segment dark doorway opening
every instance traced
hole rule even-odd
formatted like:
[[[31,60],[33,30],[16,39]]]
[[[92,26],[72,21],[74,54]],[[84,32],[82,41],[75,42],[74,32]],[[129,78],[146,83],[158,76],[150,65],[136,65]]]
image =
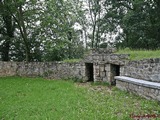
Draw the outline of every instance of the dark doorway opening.
[[[86,73],[87,81],[94,81],[93,67],[93,63],[85,63],[86,69]]]
[[[120,74],[120,65],[117,65],[111,64],[111,83],[112,85],[116,85],[116,82],[114,78],[115,76],[119,76]]]

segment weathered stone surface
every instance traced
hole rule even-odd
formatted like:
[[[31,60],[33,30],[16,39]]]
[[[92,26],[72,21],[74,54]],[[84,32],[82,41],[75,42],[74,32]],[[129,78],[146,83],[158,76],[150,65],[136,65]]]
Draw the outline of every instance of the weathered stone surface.
[[[127,61],[129,57],[129,55],[123,54],[113,54],[111,53],[115,50],[111,49],[103,49],[95,50],[93,49],[91,53],[91,54],[85,56],[84,60],[81,61],[81,63],[73,63],[53,62],[44,62],[46,63],[36,62],[29,63],[21,62],[18,63],[14,62],[0,62],[0,76],[11,75],[9,76],[13,75],[30,76],[43,76],[45,72],[46,75],[51,74],[51,70],[52,71],[52,75],[50,76],[56,76],[57,78],[67,76],[67,75],[71,76],[71,75],[80,77],[81,76],[85,77],[86,75],[86,67],[84,63],[93,63],[94,67],[94,78],[99,77],[110,79],[109,76],[113,76],[111,66],[111,64],[120,66],[120,75],[125,76],[127,76],[139,79],[143,79],[149,81],[151,81],[160,82],[160,58],[151,59],[147,59],[136,61]]]
[[[154,88],[149,90],[150,86],[143,86],[144,84],[143,83],[147,84],[146,82],[148,81],[160,83],[160,58],[156,58],[140,60],[136,61],[129,61],[129,55],[127,54],[114,54],[112,53],[116,50],[114,49],[93,49],[90,54],[86,55],[82,61],[78,63],[74,63],[54,62],[32,62],[28,63],[24,62],[0,62],[0,76],[11,76],[15,75],[24,76],[32,76],[30,77],[42,76],[54,79],[71,78],[73,77],[87,81],[89,77],[87,73],[93,72],[93,75],[94,81],[106,81],[110,83],[116,83],[118,87],[124,90],[132,91],[136,93],[137,92],[141,95],[147,98],[155,98],[155,95],[156,96],[160,96],[160,95],[159,88],[152,87]],[[126,76],[138,79],[146,80],[142,82],[144,83],[139,82],[139,84],[135,84],[134,80],[130,80],[131,83],[127,83],[124,81],[116,81],[114,80],[114,76]],[[87,67],[85,63],[92,63],[93,65],[93,71],[87,71]],[[156,99],[160,99],[160,97],[156,97]],[[146,87],[148,88],[143,88]]]
[[[119,77],[115,77],[116,81],[116,86],[120,89],[135,93],[135,94],[139,95],[148,99],[154,99],[160,101],[160,94],[159,96],[160,90],[160,83],[150,82],[142,80],[140,80],[132,78],[120,76]]]
[[[30,77],[42,76],[51,78],[56,79],[66,78],[70,77],[74,77],[81,78],[85,76],[84,74],[85,68],[84,64],[79,63],[75,63],[69,64],[71,63],[54,62],[33,62],[29,63],[21,62],[0,62],[0,76],[11,76],[15,75],[24,76],[32,76]]]
[[[157,58],[153,59],[147,59],[136,61],[131,61],[124,65],[125,66],[121,69],[121,73],[119,73],[123,76],[133,77],[134,78],[148,80],[146,81],[160,82],[160,58]]]

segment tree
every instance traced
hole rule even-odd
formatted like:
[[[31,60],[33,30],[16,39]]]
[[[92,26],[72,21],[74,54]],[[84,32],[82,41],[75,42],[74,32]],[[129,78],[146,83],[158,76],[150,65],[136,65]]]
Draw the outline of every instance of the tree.
[[[77,16],[81,10],[74,0],[70,0],[68,1],[60,0],[40,1],[36,0],[28,1],[22,0],[14,1],[16,0],[11,0],[4,5],[3,6],[5,11],[7,11],[7,15],[12,17],[12,19],[14,22],[14,39],[12,40],[12,44],[10,44],[10,56],[11,60],[18,61],[46,61],[61,60],[71,58],[77,58],[81,56],[83,52],[83,44],[81,40],[77,40],[81,33],[73,27],[77,23],[81,20]],[[3,37],[3,41],[7,41]],[[0,21],[4,22],[1,18]],[[0,25],[4,27],[4,24]],[[6,13],[2,11],[3,14]],[[79,1],[77,0],[77,4]]]
[[[22,39],[19,39],[24,41],[20,42],[24,44],[25,52],[25,60],[27,61],[31,61],[32,57],[31,52],[32,48],[31,47],[30,39],[31,33],[30,35],[31,30],[33,32],[34,30],[32,26],[34,25],[29,22],[37,23],[37,17],[39,17],[40,16],[38,11],[41,11],[42,9],[42,7],[37,7],[38,5],[40,6],[41,2],[35,0],[33,1],[28,1],[28,2],[24,0],[10,0],[6,1],[1,1],[1,4],[3,8],[2,14],[3,14],[7,13],[7,17],[9,17],[4,21],[8,21],[12,18],[15,24],[17,33],[18,33],[17,36],[20,35]],[[13,31],[12,28],[11,30]]]
[[[7,12],[5,8],[6,8],[6,4],[11,1],[9,0],[3,1],[1,0],[0,3],[1,12],[0,10],[0,16],[2,23],[0,27],[0,34],[3,36],[1,37],[2,41],[1,39],[2,44],[0,45],[1,47],[0,52],[1,50],[2,55],[2,57],[1,55],[3,61],[9,61],[10,58],[9,57],[10,46],[13,38],[14,36],[15,25],[15,21],[14,21],[12,16]]]
[[[44,35],[45,37],[43,38],[48,38],[43,41],[44,45],[44,60],[49,61],[58,60],[69,59],[77,57],[78,50],[74,50],[80,46],[77,43],[77,36],[78,38],[77,32],[74,28],[75,23],[77,23],[78,22],[77,12],[75,9],[75,5],[74,2],[76,2],[71,0],[67,1],[60,1],[52,2],[55,0],[50,1],[46,2],[47,9],[46,10],[41,24],[43,27],[44,28],[40,31],[43,33],[45,33]]]
[[[105,5],[106,6],[110,6],[109,10],[104,17],[103,20],[107,20],[108,21],[106,26],[112,29],[108,29],[108,31],[116,31],[118,32],[117,39],[117,45],[120,45],[124,47],[128,47],[138,49],[155,49],[159,48],[160,43],[158,39],[159,39],[159,29],[159,19],[160,21],[159,12],[159,1],[155,0],[154,1],[150,0],[122,0],[118,1],[114,0],[106,0]]]
[[[91,40],[91,47],[94,48],[98,48],[100,41],[100,24],[101,26],[100,21],[102,14],[102,7],[103,1],[101,0],[89,0],[87,1],[88,3],[89,13],[91,21],[91,23],[90,21],[92,31]]]

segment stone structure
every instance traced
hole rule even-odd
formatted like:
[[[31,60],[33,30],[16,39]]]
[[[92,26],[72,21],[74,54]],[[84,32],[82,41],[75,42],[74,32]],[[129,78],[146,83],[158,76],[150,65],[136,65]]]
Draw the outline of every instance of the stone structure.
[[[81,79],[84,81],[95,81],[108,82],[113,85],[117,84],[116,85],[118,88],[126,90],[133,92],[139,93],[139,95],[144,96],[147,98],[152,98],[160,101],[160,97],[153,97],[154,94],[154,96],[158,95],[159,96],[159,90],[160,90],[159,86],[156,88],[150,86],[150,87],[140,84],[139,78],[140,79],[147,81],[149,81],[155,84],[159,84],[160,82],[160,58],[148,59],[136,61],[130,61],[129,59],[129,55],[127,54],[114,54],[115,49],[101,49],[95,50],[93,49],[90,53],[86,55],[82,61],[77,63],[52,62],[32,62],[28,63],[24,62],[0,62],[0,76],[11,76],[15,75],[24,76],[32,76],[30,77],[40,76],[55,79],[74,78]],[[125,76],[131,78],[136,78],[137,80],[136,84],[128,80],[115,79],[116,77],[114,76]],[[147,94],[144,92],[148,90]]]
[[[12,75],[27,76],[43,76],[48,75],[50,78],[57,79],[69,77],[76,77],[80,79],[82,79],[86,81],[102,81],[109,82],[114,84],[115,83],[114,78],[114,76],[120,76],[118,75],[132,77],[134,78],[148,80],[146,81],[160,82],[160,58],[150,59],[141,60],[137,61],[128,61],[129,55],[123,54],[113,54],[114,50],[112,49],[103,49],[95,50],[93,49],[90,54],[86,55],[82,61],[78,63],[74,63],[54,62],[32,62],[28,63],[24,62],[0,62],[0,76]]]
[[[98,81],[109,82],[111,84],[115,84],[114,76],[119,76],[120,74],[120,67],[125,65],[126,64],[126,60],[128,60],[129,56],[130,55],[124,54],[113,54],[114,50],[112,49],[103,49],[95,50],[93,49],[90,54],[86,56],[83,60],[86,66],[86,80],[90,81],[90,78],[88,73],[93,73],[93,77],[92,80],[94,81]],[[93,66],[92,69],[90,69],[88,68],[89,64]],[[89,70],[91,71],[88,71]]]
[[[143,79],[149,81],[156,82],[160,82],[160,58],[155,58],[151,59],[147,59],[136,61],[129,61],[126,65],[121,67],[121,72],[120,70],[121,76],[126,76],[135,78],[139,79]]]
[[[85,79],[85,64],[81,63],[73,63],[55,62],[32,62],[28,63],[24,62],[0,62],[0,76],[12,76],[16,75],[21,76],[26,76],[33,77],[40,76],[55,79],[69,78],[75,77],[81,79]]]
[[[120,75],[120,66],[121,66],[125,65],[127,58],[128,60],[129,55],[121,54],[113,54],[111,53],[115,50],[111,49],[101,49],[97,50],[93,50],[87,55],[84,58],[81,62],[77,63],[73,63],[55,62],[32,62],[28,63],[24,62],[0,62],[0,76],[10,76],[14,75],[25,76],[32,76],[30,77],[37,76],[45,76],[49,78],[56,79],[58,79],[72,77],[84,80],[85,81],[102,81],[112,83],[110,84],[115,84],[114,77]]]
[[[160,101],[160,83],[151,82],[139,79],[132,78],[128,77],[121,76],[117,76],[115,77],[116,81],[116,85],[119,89],[124,90],[130,92],[132,92],[145,98],[150,99],[154,99]]]
[[[152,59],[147,59],[136,61],[128,61],[123,67],[122,65],[120,71],[120,75],[119,77],[115,77],[116,81],[116,85],[119,89],[124,90],[130,92],[132,92],[136,94],[146,98],[149,99],[154,99],[160,101],[160,58],[156,58]],[[124,78],[123,76],[128,76]]]

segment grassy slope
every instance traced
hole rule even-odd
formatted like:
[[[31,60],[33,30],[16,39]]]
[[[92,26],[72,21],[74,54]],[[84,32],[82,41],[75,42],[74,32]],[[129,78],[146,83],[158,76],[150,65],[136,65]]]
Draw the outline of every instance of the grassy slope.
[[[123,49],[125,50],[120,50],[116,53],[121,54],[130,54],[130,59],[133,60],[139,60],[149,58],[160,58],[160,50],[151,51],[150,49],[150,51],[144,50],[137,50]]]
[[[109,88],[105,87],[103,91],[94,91],[95,86],[90,87],[86,87],[78,86],[70,81],[49,81],[39,78],[31,78],[9,77],[0,78],[0,119],[5,120],[13,119],[20,120],[76,120],[130,120],[130,114],[140,115],[147,114],[160,114],[160,106],[157,102],[153,101],[149,101],[133,95],[125,92],[120,91],[115,88]]]

